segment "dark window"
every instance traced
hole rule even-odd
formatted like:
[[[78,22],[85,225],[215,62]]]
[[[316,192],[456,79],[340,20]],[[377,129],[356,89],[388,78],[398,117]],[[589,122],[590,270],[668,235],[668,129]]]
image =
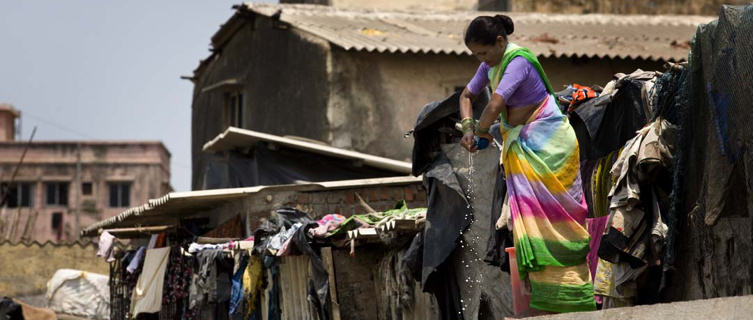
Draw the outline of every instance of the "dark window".
[[[52,214],[51,228],[54,230],[60,229],[62,226],[62,220],[63,216],[62,213],[58,212],[56,212]]]
[[[51,182],[46,184],[46,205],[55,205],[68,206],[68,182]]]
[[[7,196],[6,201],[6,205],[8,208],[27,207],[33,207],[33,185],[30,183],[14,183],[12,186],[6,183],[2,183],[0,187],[0,195]]]
[[[130,206],[130,190],[131,182],[110,182],[109,185],[109,206],[114,208],[117,207],[126,207]]]
[[[52,214],[51,225],[51,229],[55,232],[57,241],[60,241],[62,237],[63,231],[63,214],[60,212],[55,212]]]
[[[238,92],[229,92],[225,94],[226,113],[227,115],[228,125],[231,126],[241,128],[245,127],[244,110],[243,106],[244,104],[244,97],[242,93]]]
[[[81,191],[83,195],[92,195],[93,191],[93,186],[91,182],[83,182],[81,186]]]

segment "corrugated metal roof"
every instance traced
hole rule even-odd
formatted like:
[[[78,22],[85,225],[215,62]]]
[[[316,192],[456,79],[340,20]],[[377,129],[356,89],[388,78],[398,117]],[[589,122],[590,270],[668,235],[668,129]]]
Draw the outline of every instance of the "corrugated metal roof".
[[[358,161],[364,165],[376,168],[393,171],[397,173],[411,174],[412,163],[390,159],[315,143],[292,138],[284,137],[233,127],[228,127],[225,131],[206,143],[203,147],[203,151],[213,152],[224,151],[237,148],[243,148],[253,146],[256,142],[263,141],[279,145],[280,146],[336,158]]]
[[[529,13],[516,13],[507,13],[515,22],[515,32],[510,37],[511,41],[531,49],[542,57],[639,58],[654,60],[678,60],[687,58],[689,47],[687,43],[695,33],[698,24],[710,22],[716,17],[696,16],[677,16],[615,15],[596,14],[576,15]],[[311,5],[246,3],[244,8],[254,13],[269,17],[279,13],[279,20],[296,28],[320,37],[346,50],[397,53],[424,53],[470,55],[463,42],[463,35],[468,23],[478,15],[494,15],[489,12],[424,12],[357,10]]]
[[[263,191],[272,192],[334,190],[375,186],[406,185],[422,182],[420,177],[405,176],[401,177],[379,178],[322,182],[305,184],[262,186],[258,186],[242,188],[233,188],[180,192],[173,192],[159,198],[149,200],[145,204],[130,208],[117,215],[90,225],[81,232],[82,236],[95,236],[99,229],[106,229],[120,227],[145,226],[154,223],[166,223],[171,218],[175,223],[180,217],[190,215],[205,210],[211,209],[230,201],[240,199],[257,194]]]

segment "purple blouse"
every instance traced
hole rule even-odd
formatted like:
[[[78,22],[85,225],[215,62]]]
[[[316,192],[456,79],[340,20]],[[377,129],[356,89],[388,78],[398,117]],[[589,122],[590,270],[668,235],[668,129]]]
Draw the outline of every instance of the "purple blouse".
[[[494,93],[500,95],[504,100],[508,108],[516,108],[525,106],[540,102],[547,96],[547,89],[534,66],[523,57],[519,56],[512,59],[504,72],[499,84]],[[484,87],[489,84],[489,78],[488,73],[491,67],[482,61],[476,73],[467,86],[468,90],[474,95],[478,95]]]

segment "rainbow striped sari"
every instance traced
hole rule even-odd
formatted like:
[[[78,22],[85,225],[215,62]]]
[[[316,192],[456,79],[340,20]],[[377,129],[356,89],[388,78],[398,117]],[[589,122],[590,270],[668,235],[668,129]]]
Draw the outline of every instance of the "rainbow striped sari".
[[[527,275],[531,285],[531,307],[542,310],[557,312],[588,311],[595,310],[591,277],[586,261],[590,238],[585,225],[587,210],[580,179],[578,142],[567,118],[560,111],[553,96],[549,96],[546,100],[524,125],[512,127],[503,122],[501,128],[504,144],[501,161],[506,171],[508,193],[518,268],[522,279]]]
[[[504,142],[501,160],[505,170],[518,268],[522,279],[528,276],[531,286],[530,307],[551,312],[595,311],[594,293],[586,258],[589,252],[589,234],[586,228],[587,207],[582,189],[579,166],[579,148],[575,134],[567,118],[559,109],[543,70],[533,54],[525,48],[508,46],[503,60],[502,71],[513,55],[521,55],[533,63],[551,93],[544,102],[523,125],[512,127],[506,122],[505,111],[501,115],[501,131]],[[500,77],[490,79],[495,86],[499,83]]]

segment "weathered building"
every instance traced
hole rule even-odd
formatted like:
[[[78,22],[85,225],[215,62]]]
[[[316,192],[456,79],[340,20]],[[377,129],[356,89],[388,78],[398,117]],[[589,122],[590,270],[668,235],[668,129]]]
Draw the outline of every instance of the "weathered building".
[[[723,4],[744,4],[750,2],[743,0],[583,0],[579,1],[559,0],[540,1],[532,0],[513,0],[510,5],[510,11],[527,12],[585,14],[595,13],[620,14],[669,15],[673,14],[684,15],[716,15]]]
[[[80,228],[102,219],[116,215],[125,208],[162,195],[170,191],[170,154],[161,142],[133,141],[36,141],[32,142],[12,140],[14,123],[20,112],[7,106],[0,110],[0,128],[12,128],[10,132],[0,142],[0,182],[3,195],[7,194],[4,205],[0,206],[0,239],[32,241],[68,241],[77,239]]]
[[[328,6],[355,9],[353,8],[366,9],[379,9],[402,10],[430,10],[435,11],[442,10],[446,11],[455,10],[474,10],[489,3],[494,3],[497,5],[507,4],[507,0],[498,1],[488,0],[441,0],[431,1],[409,0],[384,0],[380,1],[360,0],[281,0],[280,3],[330,5]]]
[[[412,128],[418,112],[425,103],[441,99],[464,86],[476,70],[478,63],[463,44],[462,37],[467,24],[478,12],[395,12],[351,9],[312,5],[245,4],[237,7],[237,11],[212,38],[212,54],[199,65],[191,79],[195,84],[192,107],[192,125],[193,189],[200,188],[201,174],[211,162],[211,155],[201,153],[202,146],[229,126],[233,126],[276,135],[293,135],[322,141],[333,146],[400,160],[409,158],[412,141],[403,138],[403,134]],[[606,83],[616,72],[631,72],[637,68],[660,69],[664,61],[685,59],[687,46],[698,23],[706,22],[712,18],[700,17],[586,15],[582,16],[509,13],[517,24],[511,40],[537,52],[555,88],[574,82],[587,85]]]

